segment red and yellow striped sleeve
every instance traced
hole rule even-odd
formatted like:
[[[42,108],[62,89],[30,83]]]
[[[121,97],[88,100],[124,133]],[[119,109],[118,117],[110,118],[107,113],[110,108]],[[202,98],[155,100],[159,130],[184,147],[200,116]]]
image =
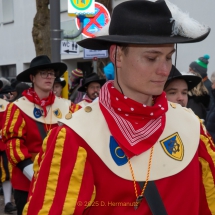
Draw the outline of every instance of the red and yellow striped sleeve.
[[[72,103],[70,107],[70,112],[74,113],[75,112],[82,108],[79,104],[76,104]]]
[[[29,194],[28,201],[24,209],[23,215],[31,215],[44,214],[48,215],[71,214],[82,214],[87,205],[92,199],[95,196],[93,175],[90,163],[87,159],[87,153],[85,149],[77,144],[77,135],[69,128],[65,126],[61,127],[53,128],[44,140],[42,150],[35,161],[34,166],[35,173],[34,178],[31,184],[31,189]],[[38,169],[38,159],[40,166]]]
[[[2,136],[3,141],[6,143],[6,150],[7,156],[10,162],[13,166],[15,166],[22,161],[27,160],[25,159],[31,158],[31,153],[30,155],[26,146],[25,147],[26,129],[26,123],[23,117],[22,117],[20,109],[15,105],[11,102],[7,107],[4,117],[3,121]]]
[[[198,151],[199,156],[201,180],[200,187],[201,192],[201,196],[200,203],[201,201],[199,214],[215,214],[215,203],[214,205],[215,197],[215,149],[214,144],[211,137],[210,136],[203,125],[201,125],[200,143]]]

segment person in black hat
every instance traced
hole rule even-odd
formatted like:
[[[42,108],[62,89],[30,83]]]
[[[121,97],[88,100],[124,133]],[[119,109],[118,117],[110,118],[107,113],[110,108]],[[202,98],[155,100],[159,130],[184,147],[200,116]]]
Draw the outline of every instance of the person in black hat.
[[[66,82],[64,78],[59,78],[55,79],[55,80],[53,88],[54,94],[59,97],[61,97],[62,91],[66,84]]]
[[[35,215],[39,213],[58,214],[86,214],[90,215],[101,214],[139,215],[164,214],[172,215],[209,214],[215,213],[213,205],[215,189],[215,166],[213,161],[215,157],[214,148],[198,119],[192,112],[175,103],[168,102],[163,90],[172,66],[172,56],[175,51],[174,43],[184,43],[197,42],[206,38],[209,33],[210,29],[189,18],[188,14],[183,14],[176,6],[162,0],[156,2],[139,0],[124,1],[114,8],[109,28],[109,34],[83,40],[77,43],[84,48],[98,50],[109,49],[109,56],[115,67],[115,79],[104,84],[100,91],[98,100],[75,112],[72,117],[59,120],[63,125],[52,130],[44,143],[47,149],[38,155],[44,158],[39,166],[34,167],[38,169],[24,214]]]
[[[46,135],[52,128],[57,126],[57,123],[60,118],[64,117],[70,108],[71,101],[56,97],[52,91],[55,78],[59,78],[66,70],[67,68],[66,64],[60,62],[52,63],[47,55],[41,55],[34,58],[31,62],[29,68],[17,75],[17,81],[24,82],[31,82],[33,87],[25,89],[20,95],[22,97],[17,99],[8,105],[5,115],[4,121],[2,138],[6,145],[6,151],[8,159],[12,165],[12,173],[11,180],[14,191],[14,197],[17,208],[17,214],[21,215],[25,204],[26,204],[31,180],[33,176],[33,162],[36,155],[41,150],[42,142]],[[19,90],[23,89],[22,85]]]
[[[81,101],[72,105],[71,112],[73,113],[77,111],[91,103],[97,99],[99,95],[101,87],[103,86],[106,81],[105,79],[100,79],[98,75],[95,73],[91,73],[83,79],[82,86],[78,88],[78,91],[84,93],[83,97]]]
[[[180,73],[177,68],[173,65],[169,75],[166,83],[164,87],[164,91],[166,92],[167,100],[176,103],[181,104],[182,107],[186,107],[188,102],[188,91],[190,91],[191,90],[201,82],[201,78],[197,76],[187,73]]]
[[[99,96],[99,93],[101,88],[104,84],[107,81],[104,79],[100,79],[98,75],[96,73],[92,73],[83,79],[82,86],[78,88],[78,91],[87,93],[83,96],[83,100],[87,102],[88,103],[90,103]]]

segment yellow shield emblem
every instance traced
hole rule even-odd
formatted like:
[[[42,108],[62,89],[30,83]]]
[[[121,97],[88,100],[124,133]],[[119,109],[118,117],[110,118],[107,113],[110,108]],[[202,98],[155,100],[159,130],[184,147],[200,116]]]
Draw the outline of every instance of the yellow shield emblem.
[[[62,114],[59,108],[53,111],[53,112],[56,117],[60,119],[62,118]]]
[[[180,160],[179,161],[183,160],[184,152],[184,146],[182,141],[178,133],[177,132],[160,141],[162,147],[167,155],[176,160]]]

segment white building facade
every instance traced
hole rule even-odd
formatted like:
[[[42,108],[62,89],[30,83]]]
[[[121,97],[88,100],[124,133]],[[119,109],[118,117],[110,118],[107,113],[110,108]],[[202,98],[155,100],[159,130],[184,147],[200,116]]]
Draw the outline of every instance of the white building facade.
[[[0,77],[2,76],[11,79],[24,70],[29,67],[30,62],[36,55],[35,49],[32,37],[33,20],[36,13],[36,0],[0,0],[0,73]],[[171,2],[175,4],[184,11],[189,11],[190,16],[201,22],[211,27],[211,33],[205,41],[199,43],[180,45],[178,45],[177,67],[178,67],[180,71],[188,71],[189,65],[191,62],[208,53],[210,57],[208,68],[209,77],[212,72],[215,71],[215,50],[214,46],[215,32],[215,15],[214,11],[215,5],[215,0],[204,0],[206,1],[198,0],[172,0]],[[61,56],[62,61],[66,63],[68,67],[68,71],[70,71],[81,66],[90,67],[92,63],[91,60],[83,60],[83,50],[80,48],[80,53],[75,55],[63,54]],[[67,11],[67,0],[60,0],[61,4],[61,29],[63,29],[65,34],[72,34],[77,30],[74,19],[68,16]],[[113,6],[114,7],[123,0],[112,0]],[[75,41],[85,38],[81,34]],[[173,62],[174,64],[174,57]]]

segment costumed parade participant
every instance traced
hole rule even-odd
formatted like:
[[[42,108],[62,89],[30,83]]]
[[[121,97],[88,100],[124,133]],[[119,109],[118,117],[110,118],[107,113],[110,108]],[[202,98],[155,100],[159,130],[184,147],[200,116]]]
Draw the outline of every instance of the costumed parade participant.
[[[23,208],[26,203],[31,181],[34,173],[33,168],[33,162],[35,157],[41,149],[43,140],[50,130],[58,125],[57,123],[60,118],[64,118],[70,107],[71,101],[56,97],[52,91],[55,78],[61,77],[67,68],[66,64],[60,62],[52,63],[46,55],[42,55],[34,58],[30,64],[30,68],[22,72],[17,76],[17,80],[24,82],[32,82],[33,87],[26,90],[22,93],[22,97],[7,106],[2,133],[3,140],[6,144],[6,151],[9,162],[13,165],[11,181],[14,191],[14,197],[17,208],[18,215],[22,215]]]
[[[201,78],[193,74],[189,73],[180,73],[177,68],[173,65],[171,70],[167,81],[164,87],[164,91],[166,92],[166,96],[168,101],[180,104],[182,107],[186,107],[188,102],[188,91],[192,90],[195,87],[201,82]]]
[[[85,93],[82,99],[83,100],[76,104],[73,104],[72,109],[72,111],[73,113],[82,108],[85,107],[99,97],[100,90],[103,85],[106,81],[105,79],[100,79],[98,75],[95,73],[91,73],[85,78],[83,80],[82,86],[78,88],[79,93],[80,92],[84,92]]]
[[[53,129],[44,141],[42,149],[35,164],[36,172],[29,198],[24,210],[24,215],[31,215],[44,214],[57,215],[62,214],[67,215],[76,214],[93,215],[97,214],[108,215],[133,215],[149,215],[153,214],[164,215],[197,215],[201,214],[210,215],[215,213],[214,203],[215,197],[215,170],[214,163],[215,159],[214,146],[197,117],[190,111],[178,104],[168,102],[163,90],[172,66],[172,56],[175,51],[174,44],[198,42],[206,38],[209,33],[210,29],[189,18],[186,13],[186,19],[175,20],[174,14],[169,11],[173,8],[184,15],[177,7],[162,0],[154,2],[148,1],[133,0],[123,2],[114,8],[108,34],[79,41],[79,45],[87,49],[102,50],[109,49],[109,56],[115,67],[115,80],[108,82],[101,88],[98,101],[94,102],[74,113],[72,117],[59,120],[63,125]],[[86,126],[86,122],[91,122],[93,126]]]
[[[12,192],[12,185],[10,180],[11,176],[11,168],[12,168],[9,162],[8,161],[7,156],[5,150],[6,146],[3,142],[2,140],[2,136],[0,134],[0,178],[2,186],[3,191],[4,203],[5,204],[4,211],[6,213],[10,213],[14,211],[16,211],[16,206],[11,202]],[[0,132],[2,132],[3,120],[3,117],[8,103],[6,100],[2,99],[0,99]],[[2,82],[0,80],[0,86]]]

